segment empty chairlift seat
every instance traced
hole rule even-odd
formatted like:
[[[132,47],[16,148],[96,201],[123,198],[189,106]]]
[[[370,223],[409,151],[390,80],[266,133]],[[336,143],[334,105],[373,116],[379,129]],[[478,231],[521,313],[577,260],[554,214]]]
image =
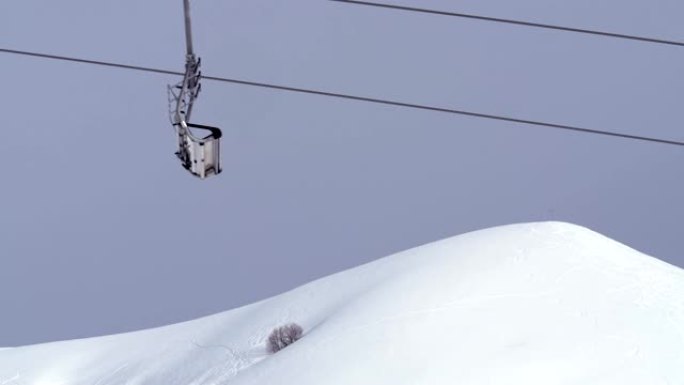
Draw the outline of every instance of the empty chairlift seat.
[[[220,156],[220,139],[222,135],[221,130],[215,127],[189,123],[193,105],[199,94],[201,74],[200,69],[201,60],[194,53],[192,44],[190,10],[190,0],[183,0],[184,7],[186,43],[185,70],[183,81],[176,85],[168,87],[168,92],[170,107],[171,121],[178,136],[178,150],[176,154],[184,168],[194,175],[202,179],[221,173]]]
[[[208,176],[221,173],[220,156],[220,140],[222,133],[220,129],[209,126],[189,123],[182,121],[178,124],[178,151],[176,154],[182,163],[183,167],[199,178],[203,179]],[[203,131],[205,136],[196,136],[192,130]]]

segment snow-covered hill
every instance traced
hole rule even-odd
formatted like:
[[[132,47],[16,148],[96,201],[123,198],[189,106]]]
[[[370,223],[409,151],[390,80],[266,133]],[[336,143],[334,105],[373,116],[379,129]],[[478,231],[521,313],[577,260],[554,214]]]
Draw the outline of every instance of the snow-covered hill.
[[[370,385],[477,385],[492,384],[557,385],[684,385],[684,272],[581,227],[560,223],[536,223],[495,228],[466,234],[409,250],[311,283],[268,300],[209,317],[172,326],[126,334],[0,350],[0,385],[106,385],[110,384],[183,385],[215,384]],[[303,339],[273,355],[266,354],[265,341],[273,327],[295,321],[305,328]]]

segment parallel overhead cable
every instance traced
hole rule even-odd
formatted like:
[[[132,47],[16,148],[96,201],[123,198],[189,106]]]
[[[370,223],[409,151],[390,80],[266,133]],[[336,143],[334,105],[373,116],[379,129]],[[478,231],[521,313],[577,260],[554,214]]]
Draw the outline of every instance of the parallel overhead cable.
[[[684,42],[617,33],[584,29],[532,22],[510,19],[485,16],[471,14],[452,12],[390,4],[353,0],[328,0],[335,2],[389,9],[411,12],[463,18],[522,26],[536,28],[578,33],[644,42],[665,45],[684,47]]]
[[[559,129],[583,133],[591,134],[679,146],[684,146],[684,142],[671,140],[592,129],[560,124],[537,121],[455,109],[396,101],[317,90],[278,85],[267,83],[203,75],[202,78],[215,81],[292,92],[352,100],[399,107],[460,115],[493,120]],[[155,68],[92,60],[32,52],[0,48],[0,52],[4,53],[36,57],[45,59],[65,61],[119,68],[123,69],[182,76],[182,72]]]
[[[57,60],[104,66],[140,71],[183,76],[185,72],[158,69],[154,68],[122,64],[100,61],[77,58],[56,55],[32,52],[8,49],[0,48],[0,52],[5,53],[35,57],[47,59]]]

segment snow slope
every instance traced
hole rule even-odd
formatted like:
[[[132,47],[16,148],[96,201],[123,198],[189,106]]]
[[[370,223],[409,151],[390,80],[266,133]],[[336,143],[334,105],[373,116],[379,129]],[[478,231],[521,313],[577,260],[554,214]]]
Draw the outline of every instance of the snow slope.
[[[106,385],[110,384],[191,385],[207,384],[380,385],[428,384],[445,385],[523,384],[528,385],[684,385],[684,271],[640,253],[586,229],[563,223],[537,223],[501,227],[470,233],[412,249],[351,270],[335,274],[258,303],[199,320],[134,333],[0,350],[0,385]],[[274,355],[266,355],[265,341],[272,328],[294,320],[305,328],[304,338]]]

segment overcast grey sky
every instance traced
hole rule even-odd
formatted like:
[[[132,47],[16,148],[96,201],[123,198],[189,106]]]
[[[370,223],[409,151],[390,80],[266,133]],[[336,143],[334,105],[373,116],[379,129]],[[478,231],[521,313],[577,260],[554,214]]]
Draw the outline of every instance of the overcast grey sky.
[[[421,244],[476,229],[509,223],[555,219],[581,224],[671,263],[684,266],[682,240],[684,148],[443,114],[281,92],[205,81],[193,118],[195,122],[218,125],[224,129],[223,174],[203,182],[187,174],[174,158],[175,139],[167,119],[166,84],[178,81],[175,77],[0,54],[4,92],[0,93],[5,135],[0,144],[1,192],[0,217],[0,347],[113,333],[162,325],[227,310],[288,290],[311,280]],[[385,98],[684,141],[682,117],[684,49],[559,32],[352,6],[320,0],[275,1],[193,0],[196,46],[206,74]],[[184,54],[181,1],[7,0],[0,2],[0,47],[182,70]],[[684,41],[684,3],[677,0],[570,0],[412,1],[405,4]]]

